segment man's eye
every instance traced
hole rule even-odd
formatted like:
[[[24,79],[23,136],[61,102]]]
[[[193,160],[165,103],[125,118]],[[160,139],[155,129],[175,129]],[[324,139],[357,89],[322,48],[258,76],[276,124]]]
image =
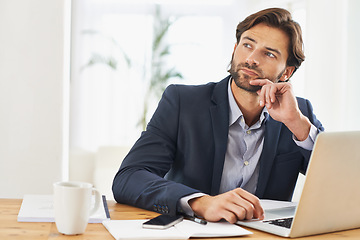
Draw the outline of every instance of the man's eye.
[[[247,43],[244,43],[243,46],[247,48],[251,48],[251,45]]]
[[[271,58],[275,58],[275,55],[274,54],[270,52],[266,52],[266,55],[270,57]]]

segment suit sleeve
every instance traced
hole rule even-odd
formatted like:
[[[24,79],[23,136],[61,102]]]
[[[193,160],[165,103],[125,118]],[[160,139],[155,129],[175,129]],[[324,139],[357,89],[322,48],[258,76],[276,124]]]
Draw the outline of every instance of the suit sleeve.
[[[177,134],[180,111],[179,94],[176,86],[173,85],[168,87],[165,91],[159,103],[158,107],[144,132],[125,158],[120,168],[113,181],[113,191],[114,197],[117,202],[133,205],[142,208],[166,214],[175,215],[177,210],[177,202],[182,197],[199,191],[188,187],[182,184],[167,180],[164,177],[173,165],[177,149]]]
[[[312,105],[309,100],[305,99],[298,98],[299,107],[302,113],[306,116],[307,116],[310,121],[317,130],[318,134],[319,133],[325,130],[321,123],[316,117],[317,116],[313,113],[313,109]],[[303,166],[303,171],[301,172],[305,174],[307,167],[308,162],[310,158],[312,151],[307,150],[302,148],[300,148],[303,155],[307,160],[305,166]]]

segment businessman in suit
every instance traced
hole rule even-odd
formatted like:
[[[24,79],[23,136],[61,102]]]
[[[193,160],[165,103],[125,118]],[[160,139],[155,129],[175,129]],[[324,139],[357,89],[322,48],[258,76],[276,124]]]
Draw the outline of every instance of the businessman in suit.
[[[258,198],[285,200],[291,199],[299,171],[305,174],[316,135],[324,129],[315,116],[309,100],[295,97],[289,79],[304,59],[300,26],[292,20],[289,11],[272,7],[253,14],[237,25],[235,44],[229,71],[230,75],[221,81],[197,86],[171,85],[165,91],[153,116],[146,129],[125,158],[113,181],[113,191],[116,201],[159,212],[173,215],[183,213],[200,216],[210,221],[217,221],[224,219],[232,223],[242,219],[263,218],[264,213]]]

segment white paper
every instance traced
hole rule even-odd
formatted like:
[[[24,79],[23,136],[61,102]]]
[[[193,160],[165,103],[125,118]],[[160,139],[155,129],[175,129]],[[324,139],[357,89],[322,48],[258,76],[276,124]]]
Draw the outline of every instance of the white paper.
[[[103,224],[116,240],[129,239],[187,239],[191,237],[220,237],[239,236],[252,234],[251,232],[244,229],[239,226],[225,222],[213,223],[210,222],[206,225],[204,225],[187,220],[184,220],[174,226],[167,229],[148,229],[142,228],[142,223],[149,219],[143,220],[108,220],[103,222]]]
[[[17,218],[18,222],[54,222],[54,214],[53,195],[25,195]],[[107,217],[106,211],[102,203],[101,206],[95,214],[90,217],[89,223],[100,223],[108,218]],[[96,202],[93,198],[93,204]]]
[[[142,223],[149,219],[144,220],[109,220],[103,221],[103,224],[110,233],[116,240],[129,239],[148,239],[146,240],[153,239],[188,239],[189,235],[184,234],[174,227],[171,227],[167,229],[150,229],[142,228]]]
[[[226,222],[209,222],[205,225],[200,224],[192,221],[186,220],[185,220],[175,225],[175,228],[190,235],[192,237],[201,237],[205,238],[214,237],[229,237],[236,236],[249,235],[253,233],[237,225]]]

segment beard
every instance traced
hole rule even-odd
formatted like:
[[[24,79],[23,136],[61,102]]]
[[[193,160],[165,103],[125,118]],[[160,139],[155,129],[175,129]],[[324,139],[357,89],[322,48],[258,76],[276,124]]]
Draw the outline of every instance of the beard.
[[[279,81],[280,77],[284,74],[285,69],[276,77],[267,77],[261,69],[255,65],[251,65],[247,63],[241,63],[237,65],[234,64],[232,59],[230,68],[228,71],[232,77],[234,81],[237,86],[238,87],[250,93],[255,93],[260,90],[263,86],[252,85],[248,82],[251,80],[260,79],[267,79],[275,83]],[[252,77],[239,70],[242,68],[246,68],[251,70],[257,73],[258,75],[259,76]]]

